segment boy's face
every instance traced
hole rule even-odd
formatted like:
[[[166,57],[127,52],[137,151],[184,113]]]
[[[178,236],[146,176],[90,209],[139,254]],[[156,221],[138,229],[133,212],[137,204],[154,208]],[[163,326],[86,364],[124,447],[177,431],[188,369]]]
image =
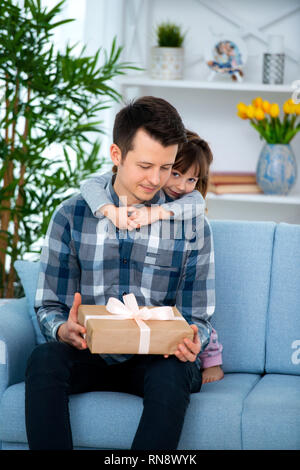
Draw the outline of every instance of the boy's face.
[[[184,194],[190,193],[194,190],[198,180],[198,173],[196,165],[192,165],[184,174],[177,170],[172,168],[171,174],[165,185],[163,189],[164,189],[165,193],[173,199],[176,199]]]
[[[161,143],[155,140],[146,133],[143,129],[139,129],[136,134],[133,143],[133,149],[129,151],[123,161],[120,149],[115,143],[110,147],[112,161],[118,168],[114,188],[119,197],[122,196],[127,196],[127,205],[135,204],[151,200],[158,191],[164,186],[170,175],[175,159],[178,148],[178,144],[163,147]]]

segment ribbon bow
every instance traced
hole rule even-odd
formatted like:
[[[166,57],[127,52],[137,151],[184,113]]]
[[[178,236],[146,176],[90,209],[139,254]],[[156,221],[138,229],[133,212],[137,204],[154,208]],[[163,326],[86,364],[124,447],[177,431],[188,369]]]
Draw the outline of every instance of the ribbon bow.
[[[150,327],[142,320],[185,320],[181,317],[175,317],[172,307],[166,306],[150,308],[144,307],[139,310],[135,295],[132,293],[123,296],[124,303],[117,299],[112,297],[109,298],[105,308],[113,315],[87,315],[85,318],[85,326],[89,319],[105,319],[118,320],[131,319],[135,320],[140,329],[140,338],[138,354],[148,354],[150,346]]]
[[[136,299],[135,295],[131,293],[123,296],[124,303],[117,299],[116,298],[110,297],[107,303],[106,308],[110,313],[117,315],[122,315],[122,318],[126,319],[155,320],[172,320],[176,318],[173,312],[172,307],[165,306],[159,307],[155,307],[150,309],[146,307],[139,309]]]

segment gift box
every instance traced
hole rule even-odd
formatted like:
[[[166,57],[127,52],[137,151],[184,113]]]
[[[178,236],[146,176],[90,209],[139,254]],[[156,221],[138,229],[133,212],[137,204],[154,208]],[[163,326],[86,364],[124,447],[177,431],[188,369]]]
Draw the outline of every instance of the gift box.
[[[176,307],[139,307],[133,294],[123,296],[124,303],[117,299],[113,298],[109,299],[106,306],[102,305],[80,305],[78,312],[78,322],[86,328],[86,333],[85,337],[88,347],[92,353],[107,354],[174,354],[178,347],[179,343],[182,343],[184,338],[193,339],[194,334],[193,330],[179,312]]]

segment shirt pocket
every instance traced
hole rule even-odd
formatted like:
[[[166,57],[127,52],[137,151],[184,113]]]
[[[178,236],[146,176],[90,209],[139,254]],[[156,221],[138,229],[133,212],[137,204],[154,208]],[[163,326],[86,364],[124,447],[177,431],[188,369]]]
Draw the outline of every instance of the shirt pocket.
[[[175,305],[176,294],[180,277],[180,266],[177,266],[172,263],[173,253],[168,251],[156,253],[145,251],[145,255],[142,261],[140,256],[138,261],[134,256],[134,251],[132,254],[131,258],[133,270],[132,271],[134,285],[140,290],[141,294],[145,299],[145,305]]]
[[[173,253],[167,252],[163,252],[165,253],[147,253],[145,257],[144,264],[146,266],[154,270],[162,270],[166,272],[178,272],[179,270],[179,266],[177,266],[172,263]]]

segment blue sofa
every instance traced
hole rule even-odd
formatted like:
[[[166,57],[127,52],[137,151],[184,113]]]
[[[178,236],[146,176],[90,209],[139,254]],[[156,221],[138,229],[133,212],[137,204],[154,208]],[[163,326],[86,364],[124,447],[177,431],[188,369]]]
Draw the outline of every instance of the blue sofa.
[[[199,393],[192,395],[178,449],[300,449],[300,226],[268,222],[212,221],[215,249],[216,279],[216,309],[212,323],[217,330],[223,347],[223,368],[226,376],[221,381],[204,385]],[[24,373],[27,359],[36,344],[43,341],[39,331],[33,309],[33,302],[39,264],[19,261],[16,268],[23,283],[26,297],[14,300],[0,307],[0,439],[3,449],[27,449],[24,413]],[[93,392],[71,396],[69,404],[74,444],[76,448],[129,449],[142,411],[142,399],[132,395],[113,392]]]

